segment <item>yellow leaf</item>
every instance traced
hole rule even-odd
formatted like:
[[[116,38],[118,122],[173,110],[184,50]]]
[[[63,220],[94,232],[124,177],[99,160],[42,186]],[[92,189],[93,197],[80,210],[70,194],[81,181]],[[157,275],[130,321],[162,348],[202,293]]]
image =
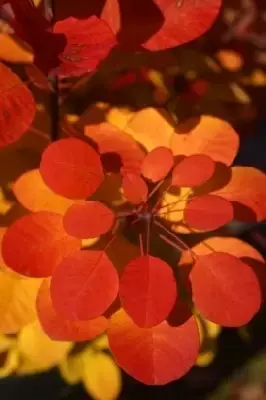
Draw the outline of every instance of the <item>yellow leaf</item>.
[[[101,335],[101,336],[94,340],[92,346],[93,344],[93,348],[97,348],[99,350],[105,350],[109,348],[109,344],[107,335]]]
[[[14,349],[9,350],[6,357],[4,364],[1,366],[0,367],[0,376],[1,378],[9,376],[12,373],[16,370],[19,364],[19,354],[16,348],[12,348]]]
[[[14,63],[24,63],[26,64],[33,63],[33,54],[29,48],[26,48],[24,44],[17,39],[16,39],[12,36],[4,33],[0,33],[0,59],[7,62]]]
[[[1,334],[0,335],[0,353],[2,353],[8,350],[13,347],[16,343],[16,338],[12,337],[9,337],[5,335]]]
[[[35,279],[31,278],[27,279],[21,278],[4,271],[0,271],[0,294],[1,292],[0,301],[0,332],[5,333],[16,333],[23,327],[34,320],[36,316],[35,304],[37,292],[40,285],[40,279]]]
[[[59,371],[62,377],[68,384],[73,385],[77,383],[81,380],[82,370],[82,363],[81,356],[79,355],[77,356],[70,357],[62,361],[59,366]]]
[[[115,363],[113,359],[108,355],[104,353],[98,352],[93,352],[84,357],[83,358],[83,366],[82,379],[85,387],[89,394],[96,400],[115,400],[118,396],[121,390],[121,372],[119,368]]]
[[[200,353],[196,362],[196,365],[199,367],[206,367],[210,365],[213,361],[216,355],[217,351],[216,345],[214,341],[212,341],[210,345],[209,343],[209,348],[200,352]]]
[[[150,151],[159,146],[170,147],[170,141],[174,132],[175,123],[172,119],[170,115],[164,109],[146,108],[136,113],[133,117],[128,123],[124,131],[130,135],[138,142],[148,151]]]
[[[55,341],[49,338],[43,331],[38,321],[36,320],[22,329],[18,337],[18,349],[22,358],[22,363],[18,370],[19,373],[31,373],[39,371],[44,371],[53,367],[56,365],[61,363],[70,351],[72,346],[72,342],[67,342]]]

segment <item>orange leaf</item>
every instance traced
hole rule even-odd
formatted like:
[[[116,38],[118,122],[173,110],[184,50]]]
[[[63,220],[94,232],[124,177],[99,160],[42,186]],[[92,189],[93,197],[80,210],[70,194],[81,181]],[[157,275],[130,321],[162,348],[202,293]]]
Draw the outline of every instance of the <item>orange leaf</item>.
[[[225,121],[211,116],[204,115],[200,117],[199,121],[195,118],[191,118],[184,123],[177,126],[174,133],[171,138],[170,145],[174,155],[185,155],[187,156],[195,154],[204,154],[212,158],[214,161],[221,162],[227,165],[231,165],[237,153],[239,145],[239,138],[232,126]]]
[[[55,192],[70,199],[82,199],[87,197],[94,193],[103,180],[103,173],[99,155],[98,155],[94,149],[84,142],[78,139],[72,138],[68,138],[66,139],[58,140],[47,147],[42,156],[40,171],[45,183]]]
[[[192,287],[193,299],[197,308],[201,311],[205,318],[218,324],[223,326],[234,327],[243,325],[249,322],[258,311],[261,304],[261,293],[258,280],[251,267],[236,257],[226,253],[220,252],[216,252],[207,255],[203,255],[198,258],[193,266],[190,276]]]
[[[45,211],[27,215],[22,217],[14,222],[7,230],[3,238],[2,245],[2,255],[4,260],[8,267],[21,274],[26,276],[37,277],[46,277],[51,275],[54,269],[61,260],[81,247],[81,241],[68,235],[63,228],[62,215]]]
[[[227,185],[215,192],[214,193],[228,200],[236,203],[236,214],[235,219],[244,221],[249,220],[263,221],[266,217],[266,174],[258,169],[251,167],[241,167],[237,166],[232,168],[232,173],[231,178]]]
[[[51,296],[55,309],[66,318],[73,320],[83,320],[95,318],[103,314],[116,298],[118,291],[118,275],[113,265],[107,256],[103,251],[99,251],[83,250],[69,256],[58,265],[54,272],[51,282]]]
[[[64,214],[67,209],[73,204],[73,200],[67,199],[53,192],[44,182],[42,178],[38,169],[34,169],[25,173],[19,177],[13,186],[13,191],[19,203],[20,203],[26,208],[34,212],[41,211],[51,211],[59,213]]]
[[[99,236],[107,232],[112,228],[115,218],[115,216],[111,209],[110,209],[104,204],[98,201],[80,202],[71,206],[66,213],[63,220],[64,227],[67,233],[71,235],[82,239],[89,238],[94,238]]]
[[[2,333],[9,334],[16,333],[23,327],[34,320],[36,316],[35,304],[37,292],[40,285],[40,279],[22,279],[3,271],[0,271],[0,289],[1,293],[0,302],[0,332]]]
[[[133,174],[128,173],[123,176],[122,186],[126,199],[133,204],[138,204],[144,202],[146,202],[148,197],[148,187],[146,183],[141,176],[134,174]]]
[[[120,297],[122,305],[125,310],[137,325],[141,327],[149,327],[157,325],[166,319],[174,305],[177,295],[177,291],[175,279],[172,271],[167,263],[160,259],[149,255],[145,255],[132,260],[125,268],[120,281]]]
[[[142,164],[141,169],[142,174],[145,178],[149,179],[154,182],[160,181],[166,177],[172,168],[174,163],[174,159],[171,150],[165,147],[159,147],[152,150],[145,158]]]
[[[170,148],[170,140],[174,131],[175,122],[169,114],[163,109],[147,108],[140,111],[136,112],[134,116],[130,119],[125,128],[125,132],[132,136],[135,141],[139,142],[148,152],[158,147],[164,146],[162,147]]]
[[[33,61],[33,55],[29,48],[26,48],[25,44],[17,38],[5,33],[0,33],[0,59],[6,62],[15,63],[20,63],[31,64]]]
[[[84,132],[85,136],[93,140],[97,144],[98,150],[101,155],[103,164],[106,170],[112,172],[118,172],[122,166],[124,172],[139,173],[141,163],[144,157],[144,153],[139,146],[131,136],[123,132],[112,125],[104,122],[96,124],[91,121],[87,121],[88,125],[85,126]],[[93,109],[89,111],[93,117]],[[117,160],[114,159],[116,155]]]
[[[6,146],[6,145],[16,141],[25,133],[30,126],[34,118],[36,108],[34,98],[27,86],[21,81],[19,77],[15,74],[7,67],[4,64],[0,63],[0,119],[0,147]]]
[[[86,321],[73,321],[65,319],[59,314],[55,310],[52,303],[50,292],[50,285],[49,280],[45,279],[42,283],[37,298],[37,302],[36,304],[39,320],[45,333],[53,340],[80,341],[90,340],[103,333],[107,327],[107,319],[102,316],[92,320]]]
[[[108,329],[108,336],[110,348],[118,365],[134,378],[148,385],[162,385],[180,378],[190,370],[196,361],[199,349],[199,334],[196,321],[193,317],[183,324],[177,327],[171,327],[165,322],[151,328],[141,328],[134,324],[128,315],[121,308],[111,319],[110,325]]]
[[[187,204],[184,211],[184,219],[187,224],[192,228],[199,230],[209,231],[217,229],[223,226],[232,221],[234,214],[233,206],[230,202],[220,197],[212,195],[205,195],[192,198]]]
[[[172,175],[172,185],[182,187],[188,187],[192,188],[201,185],[206,182],[211,178],[214,173],[215,169],[215,162],[209,157],[203,154],[196,154],[191,156],[186,157],[177,164],[174,169]]]

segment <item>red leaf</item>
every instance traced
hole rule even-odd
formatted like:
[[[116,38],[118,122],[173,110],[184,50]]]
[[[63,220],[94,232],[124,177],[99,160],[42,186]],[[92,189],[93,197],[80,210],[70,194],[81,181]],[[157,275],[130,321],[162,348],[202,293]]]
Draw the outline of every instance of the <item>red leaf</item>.
[[[101,334],[106,330],[108,323],[106,318],[102,316],[92,320],[84,321],[73,321],[65,319],[55,311],[52,302],[50,292],[50,285],[49,280],[44,279],[38,293],[36,305],[39,320],[45,333],[53,340],[66,341],[81,341],[90,340]]]
[[[232,204],[228,201],[218,196],[210,195],[204,195],[193,198],[188,203],[184,211],[184,219],[187,224],[192,228],[199,230],[205,230],[205,231],[217,229],[232,221],[234,214],[234,210]]]
[[[20,274],[32,277],[47,277],[51,275],[55,267],[66,257],[70,254],[78,250],[81,246],[80,240],[70,236],[65,232],[63,227],[62,216],[55,213],[42,211],[24,216],[14,222],[7,230],[3,238],[2,245],[2,255],[4,260],[8,267]]]
[[[141,168],[142,175],[146,178],[152,180],[150,181],[156,182],[161,180],[165,178],[173,166],[174,162],[174,158],[171,150],[165,147],[158,147],[148,153],[143,162]]]
[[[118,291],[118,275],[113,265],[107,256],[103,251],[98,251],[84,250],[75,253],[61,262],[54,272],[51,282],[51,295],[54,307],[63,316],[71,320],[83,320],[95,318],[103,314],[116,298]]]
[[[89,112],[87,121],[84,121],[85,127],[84,132],[85,136],[93,140],[97,145],[99,153],[101,154],[103,163],[106,170],[112,172],[120,172],[121,166],[123,174],[127,172],[140,174],[140,169],[141,163],[144,157],[144,153],[134,139],[129,135],[116,128],[116,127],[108,123],[95,123],[92,119],[97,117]],[[115,163],[119,165],[117,169],[114,165],[114,157],[111,156],[117,155],[118,161]]]
[[[66,38],[66,45],[63,51],[59,56],[60,64],[61,65],[52,71],[60,76],[76,76],[88,73],[90,71],[96,68],[100,61],[102,61],[116,44],[116,39],[107,23],[95,16],[92,16],[85,20],[80,20],[72,17],[56,23],[53,29],[54,34],[63,34]]]
[[[166,384],[183,376],[191,369],[197,359],[199,348],[199,334],[197,324],[193,317],[178,327],[171,327],[165,322],[151,328],[141,328],[134,324],[128,315],[121,308],[111,319],[110,325],[107,332],[109,341],[110,348],[118,365],[134,378],[148,385],[161,385]]]
[[[212,25],[218,14],[221,4],[221,0],[206,0],[200,2],[196,0],[183,0],[179,2],[176,0],[156,0],[152,1],[130,0],[125,1],[119,0],[107,0],[103,9],[102,16],[116,33],[120,44],[127,48],[137,47],[141,45],[149,50],[155,51],[177,46],[192,40],[202,35]],[[136,30],[136,23],[139,28]]]
[[[175,167],[172,174],[172,185],[180,187],[188,187],[192,188],[203,184],[209,180],[212,176],[215,170],[215,162],[209,157],[203,154],[196,154],[185,158],[178,163]]]
[[[7,67],[4,64],[0,63],[0,136],[0,148],[18,140],[28,129],[33,121],[36,107],[33,95],[25,84],[21,81],[19,77],[15,74]]]
[[[224,326],[232,327],[244,325],[250,321],[260,308],[261,300],[261,294],[259,284],[256,276],[251,267],[234,256],[221,252],[217,252],[206,255],[200,256],[195,263],[190,274],[193,297],[196,306],[205,318],[218,324]]]
[[[146,202],[148,197],[148,187],[145,181],[139,175],[127,173],[123,177],[122,186],[124,193],[124,195],[128,201],[134,204],[138,204],[144,202]]]
[[[42,156],[40,168],[40,172],[44,181],[54,192],[71,199],[83,199],[93,194],[102,182],[104,177],[99,156],[94,149],[84,142],[75,138],[69,138],[56,141],[47,147]]]
[[[68,209],[64,217],[63,222],[66,232],[73,236],[83,239],[88,238],[94,238],[99,236],[109,231],[113,225],[115,217],[113,212],[105,205],[98,201],[85,201],[73,205]]]
[[[176,301],[177,293],[177,289],[175,279],[172,271],[167,263],[160,259],[149,255],[145,255],[132,260],[125,268],[120,281],[120,297],[122,305],[125,310],[137,325],[141,327],[150,327],[158,324],[167,318]]]

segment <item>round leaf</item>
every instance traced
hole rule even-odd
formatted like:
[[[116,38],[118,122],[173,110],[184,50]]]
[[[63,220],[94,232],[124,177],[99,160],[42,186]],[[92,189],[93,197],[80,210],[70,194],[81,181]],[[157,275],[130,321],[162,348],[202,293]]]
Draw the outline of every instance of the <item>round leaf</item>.
[[[233,206],[230,202],[218,196],[210,195],[202,195],[194,198],[188,202],[185,208],[184,213],[184,219],[187,224],[192,228],[198,230],[205,230],[205,231],[218,229],[223,226],[232,221],[234,214]]]
[[[25,173],[19,177],[13,186],[13,191],[19,203],[23,205],[25,208],[34,212],[41,211],[49,211],[56,212],[62,214],[73,204],[73,200],[67,199],[53,192],[44,182],[42,178],[38,169],[34,169]]]
[[[110,28],[105,22],[94,15],[84,20],[82,20],[71,17],[58,22],[54,25],[53,32],[58,35],[63,34],[66,40],[66,45],[63,52],[59,56],[60,66],[52,71],[60,76],[78,76],[87,73],[96,68],[100,61],[104,59],[116,44],[116,39]]]
[[[72,321],[65,319],[55,311],[52,302],[50,292],[50,285],[49,280],[45,279],[42,283],[38,293],[36,306],[39,320],[45,333],[53,340],[82,341],[90,340],[103,333],[107,327],[107,319],[104,317],[99,317],[95,319],[86,321]]]
[[[207,181],[211,178],[215,170],[215,162],[209,157],[203,154],[196,154],[185,158],[177,164],[173,170],[172,177],[172,185],[180,187],[188,187],[193,188],[201,185]]]
[[[53,143],[43,152],[40,168],[41,175],[44,181],[50,188],[52,190],[62,196],[72,199],[83,199],[93,194],[102,182],[103,180],[103,173],[100,158],[96,151],[86,143],[76,138],[66,138]]]
[[[63,228],[62,215],[49,212],[39,212],[24,216],[14,222],[7,230],[4,235],[2,242],[2,256],[7,266],[22,275],[34,277],[47,277],[52,275],[54,268],[61,262],[63,258],[76,251],[81,247],[81,241],[68,235]]]
[[[34,118],[36,106],[32,93],[25,84],[21,81],[19,77],[15,74],[7,67],[4,64],[0,63],[0,119],[0,148],[16,141],[28,130],[32,123]]]
[[[102,203],[98,201],[88,201],[86,202],[81,202],[73,205],[69,208],[64,217],[63,221],[66,232],[71,235],[82,239],[89,238],[94,238],[99,236],[109,231],[114,223],[115,218],[114,214],[107,206]]]
[[[148,197],[148,187],[146,183],[141,176],[134,174],[126,173],[123,177],[122,186],[125,198],[130,202],[133,204],[139,204],[143,202],[146,202]]]
[[[1,293],[0,302],[0,333],[11,334],[16,333],[24,326],[36,319],[36,314],[35,305],[36,297],[40,284],[40,279],[22,279],[9,274],[8,272],[0,271],[0,289]]]
[[[82,381],[87,391],[94,399],[103,400],[113,400],[117,398],[120,393],[122,384],[121,379],[121,372],[119,368],[114,361],[110,356],[102,352],[92,352],[85,356],[83,362]]]
[[[98,251],[84,250],[71,255],[62,262],[55,270],[51,282],[51,297],[56,311],[66,318],[72,320],[83,320],[96,318],[103,314],[116,298],[118,291],[118,275],[113,265],[107,256],[103,251]]]
[[[141,327],[150,327],[158,324],[167,318],[176,301],[177,291],[175,279],[172,271],[166,262],[160,259],[149,255],[145,255],[132,260],[125,268],[120,281],[120,297],[122,305],[125,310],[137,325]]]
[[[119,310],[111,319],[110,325],[108,329],[108,336],[110,348],[118,365],[134,378],[148,385],[163,385],[180,378],[188,372],[193,366],[196,361],[199,349],[199,334],[197,324],[193,317],[178,327],[171,327],[165,322],[151,328],[141,328],[136,325],[125,312],[124,310]]]
[[[19,369],[19,373],[24,374],[35,373],[38,371],[47,371],[58,364],[65,359],[72,346],[72,343],[64,341],[55,341],[49,338],[44,332],[37,319],[36,321],[23,328],[19,334],[17,344],[21,359],[21,365]]]
[[[195,263],[190,274],[193,297],[196,306],[203,315],[209,320],[223,326],[234,327],[243,325],[249,322],[258,311],[261,303],[261,294],[259,284],[256,275],[248,265],[236,257],[226,253],[220,252],[216,252],[206,255],[200,256]]]
[[[173,166],[174,162],[173,154],[172,154],[171,150],[165,147],[158,147],[151,151],[145,158],[142,164],[141,169],[142,174],[145,178],[149,179],[154,182],[160,181],[165,178],[170,171]]]
[[[231,125],[225,121],[211,116],[204,115],[199,118],[201,119],[191,118],[184,123],[177,126],[174,133],[171,138],[170,145],[174,155],[183,155],[187,156],[195,154],[204,154],[210,157],[217,162],[221,162],[227,165],[231,165],[237,153],[239,145],[239,137]]]
[[[263,221],[266,217],[266,204],[265,200],[266,196],[266,174],[258,169],[250,167],[241,167],[237,166],[232,168],[232,175],[230,180],[227,185],[226,185],[214,193],[230,201],[235,202],[243,207],[243,211],[237,212],[236,219],[244,221],[249,220],[250,211],[252,215],[252,220]]]

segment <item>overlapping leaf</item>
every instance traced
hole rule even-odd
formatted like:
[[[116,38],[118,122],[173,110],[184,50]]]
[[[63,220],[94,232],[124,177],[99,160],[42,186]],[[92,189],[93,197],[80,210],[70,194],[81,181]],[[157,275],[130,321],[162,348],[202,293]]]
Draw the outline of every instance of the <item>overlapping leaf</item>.
[[[56,311],[71,320],[86,320],[96,318],[103,314],[116,298],[118,291],[118,278],[117,273],[113,265],[107,256],[103,251],[84,250],[75,253],[64,259],[57,267],[54,272],[51,282],[51,293],[52,301]]]
[[[143,161],[141,168],[142,175],[146,178],[154,182],[160,181],[166,177],[172,168],[174,163],[174,159],[171,150],[165,147],[159,147],[148,153],[148,154]]]
[[[148,196],[148,187],[144,179],[140,176],[136,174],[135,174],[128,173],[123,176],[122,187],[125,198],[131,203],[134,204],[146,203]]]
[[[45,333],[53,340],[74,341],[80,341],[91,340],[105,331],[107,327],[107,320],[105,317],[101,316],[95,319],[87,321],[73,321],[65,319],[59,314],[55,310],[52,303],[50,292],[50,280],[44,279],[39,290],[36,304],[37,306],[38,318]]]
[[[94,238],[99,236],[109,231],[113,225],[115,220],[115,216],[111,209],[104,204],[98,201],[89,201],[85,202],[80,202],[73,205],[69,208],[64,217],[63,223],[65,229],[67,233],[71,235],[82,239],[89,238]]]
[[[141,327],[149,327],[157,325],[167,318],[176,301],[177,291],[175,279],[172,271],[165,261],[149,255],[145,255],[131,261],[125,268],[120,281],[120,297],[122,305],[125,310],[137,325]]]
[[[68,235],[63,228],[62,215],[50,212],[37,212],[22,217],[14,222],[7,230],[4,235],[2,243],[2,255],[4,260],[8,267],[23,275],[31,277],[46,277],[51,275],[54,269],[63,258],[76,251],[82,246],[80,240]]]
[[[108,336],[110,348],[118,364],[128,373],[136,379],[146,384],[153,385],[162,385],[179,378],[184,375],[194,364],[197,358],[199,347],[199,334],[197,324],[193,317],[183,324],[177,327],[171,327],[165,322],[151,328],[141,328],[134,324],[124,310],[119,310],[111,319],[110,326],[108,329]]]
[[[7,67],[4,64],[0,63],[0,133],[0,148],[14,142],[20,138],[29,128],[34,118],[36,107],[34,97],[26,85],[22,82],[20,78]]]
[[[71,200],[56,194],[45,184],[42,178],[38,169],[34,169],[27,172],[20,176],[16,181],[13,186],[13,191],[19,203],[29,210],[34,212],[41,211],[47,211],[56,212],[62,214],[73,204],[73,200]]]
[[[70,138],[63,139],[53,143],[47,147],[42,156],[40,171],[42,177],[44,181],[53,191],[62,196],[72,199],[83,199],[93,194],[103,181],[103,173],[100,158],[96,151],[86,143],[78,139]]]
[[[207,319],[223,326],[240,326],[249,322],[258,311],[261,304],[261,293],[258,279],[250,266],[231,254],[219,252],[209,254],[200,256],[193,266],[190,276],[192,287],[193,298],[196,306]]]

